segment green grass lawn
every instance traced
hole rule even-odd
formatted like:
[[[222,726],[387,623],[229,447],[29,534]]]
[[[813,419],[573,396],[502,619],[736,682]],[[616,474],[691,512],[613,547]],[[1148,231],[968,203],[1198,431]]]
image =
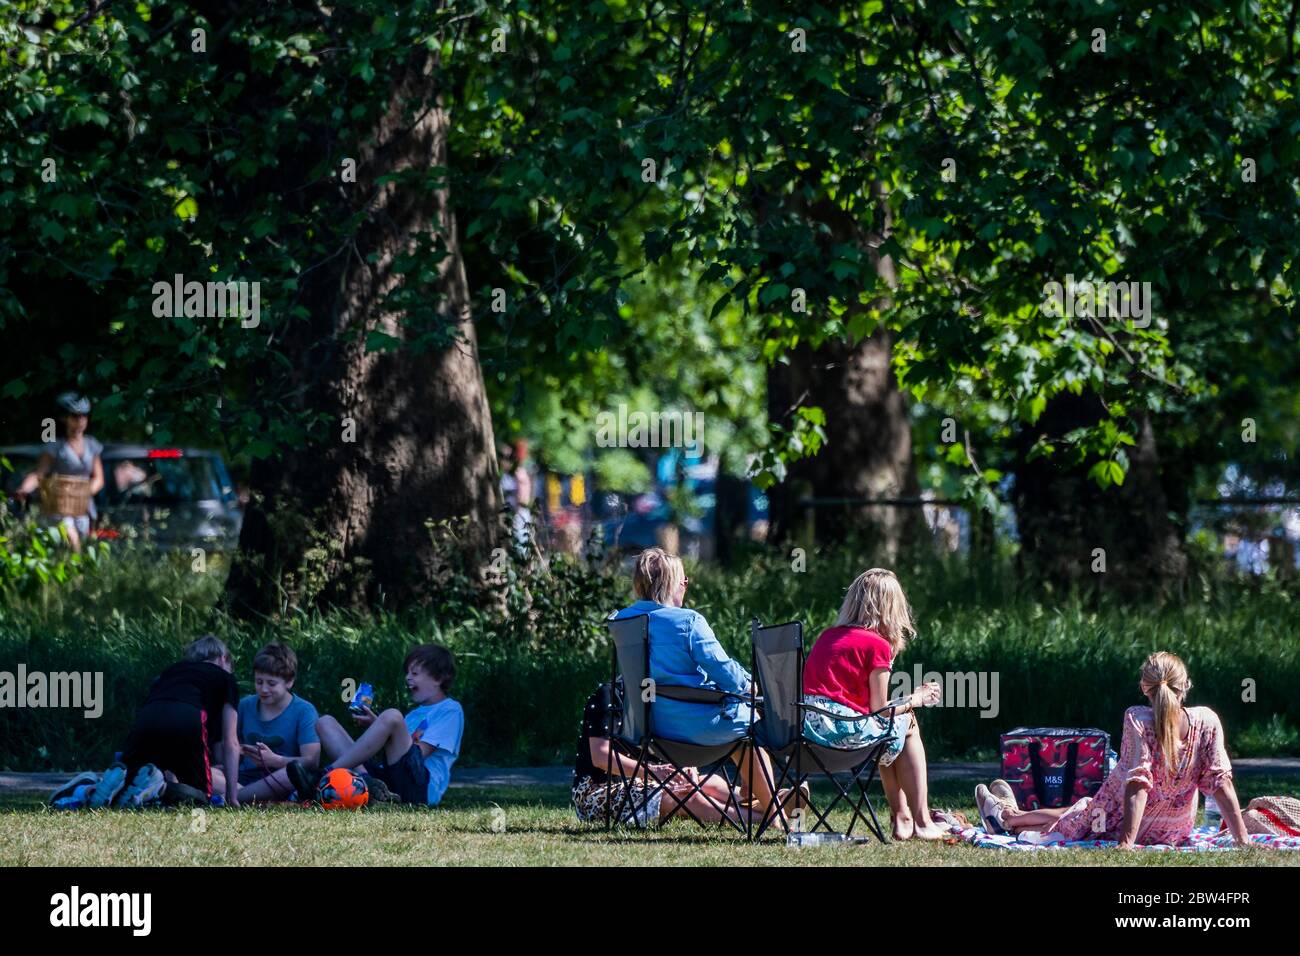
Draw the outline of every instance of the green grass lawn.
[[[602,865],[746,865],[978,865],[1041,866],[1080,865],[1221,866],[1300,865],[1300,854],[1254,850],[1209,854],[1157,853],[1079,850],[1027,853],[981,850],[965,845],[904,844],[787,848],[777,836],[751,846],[735,835],[675,822],[658,832],[606,832],[580,825],[569,810],[566,787],[511,788],[453,789],[437,810],[389,808],[352,813],[288,808],[225,810],[56,813],[42,808],[37,798],[9,799],[0,805],[0,866],[92,866],[179,865],[232,866],[317,865]],[[935,786],[933,805],[975,813],[967,784],[948,783]],[[1249,794],[1292,792],[1294,780],[1250,779]]]

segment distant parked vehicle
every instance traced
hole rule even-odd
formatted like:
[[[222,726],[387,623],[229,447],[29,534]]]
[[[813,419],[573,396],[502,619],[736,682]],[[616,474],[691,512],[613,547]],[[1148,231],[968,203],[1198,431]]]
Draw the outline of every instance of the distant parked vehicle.
[[[653,492],[631,495],[622,495],[612,492],[605,492],[593,498],[592,523],[607,547],[615,547],[622,552],[634,553],[658,543],[658,530],[669,522],[670,513],[667,504],[662,497]]]
[[[101,456],[106,484],[95,499],[99,515],[98,527],[92,532],[97,538],[116,538],[124,529],[134,529],[140,538],[166,548],[206,547],[221,551],[236,548],[242,524],[242,511],[235,488],[220,454],[203,449],[115,444],[105,446]],[[43,448],[39,444],[0,448],[0,455],[8,459],[14,471],[0,475],[5,493],[11,495],[24,475],[34,468]]]

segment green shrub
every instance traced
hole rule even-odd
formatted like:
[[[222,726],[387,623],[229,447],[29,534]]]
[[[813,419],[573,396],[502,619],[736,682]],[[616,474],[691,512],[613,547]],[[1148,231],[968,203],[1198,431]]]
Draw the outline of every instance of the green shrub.
[[[108,546],[101,542],[87,542],[81,553],[73,552],[67,545],[67,533],[61,525],[41,526],[32,520],[15,518],[0,501],[0,598],[7,606],[27,601],[46,609],[63,588],[81,576],[95,571],[107,556]]]
[[[1265,722],[1252,723],[1239,737],[1238,745],[1241,750],[1255,756],[1285,756],[1300,752],[1300,731],[1295,727],[1290,725],[1282,714],[1275,713]]]
[[[188,563],[139,551],[112,552],[101,568],[59,590],[59,600],[47,607],[22,603],[0,606],[0,670],[103,671],[106,710],[96,721],[70,710],[0,710],[0,767],[29,770],[105,765],[121,745],[152,678],[196,635],[210,629],[231,643],[242,690],[252,691],[251,658],[270,638],[288,641],[298,652],[301,670],[295,689],[324,712],[345,718],[344,682],[369,680],[379,706],[408,706],[400,662],[414,644],[437,640],[456,652],[459,672],[453,693],[467,710],[464,763],[542,764],[571,761],[583,699],[611,666],[601,622],[607,612],[631,602],[629,574],[619,562],[554,556],[544,563],[525,550],[506,549],[488,586],[476,582],[466,568],[450,568],[441,598],[428,608],[404,614],[302,613],[252,627],[213,610],[222,570],[195,574]],[[1195,685],[1189,703],[1211,705],[1223,719],[1231,752],[1237,755],[1300,754],[1300,631],[1289,591],[1271,584],[1220,584],[1170,606],[1089,605],[1069,597],[1051,605],[1021,592],[1009,565],[974,568],[960,561],[915,556],[895,564],[916,610],[919,634],[895,670],[997,672],[999,713],[985,720],[974,707],[923,710],[922,729],[930,757],[990,757],[1002,732],[1018,725],[1097,726],[1117,737],[1124,708],[1143,702],[1137,690],[1138,670],[1147,653],[1170,649],[1186,659]],[[807,645],[834,619],[846,584],[868,563],[847,547],[807,554],[807,571],[795,572],[787,555],[758,551],[739,568],[691,567],[689,604],[704,613],[725,647],[748,667],[749,621],[803,620]]]

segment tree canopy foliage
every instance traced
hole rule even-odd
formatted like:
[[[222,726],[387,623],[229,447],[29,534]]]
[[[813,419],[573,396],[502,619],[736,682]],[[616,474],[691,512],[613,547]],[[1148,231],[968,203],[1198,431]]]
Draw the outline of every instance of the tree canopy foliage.
[[[922,456],[967,495],[985,495],[1017,461],[1016,443],[1083,469],[1100,488],[1124,483],[1138,436],[1150,425],[1166,466],[1205,482],[1230,460],[1293,473],[1297,413],[1296,266],[1300,212],[1296,4],[1267,0],[1154,4],[1132,0],[990,0],[787,5],[768,0],[450,3],[100,3],[18,0],[0,15],[0,327],[22,347],[0,358],[5,417],[68,381],[101,398],[97,414],[113,428],[225,442],[240,458],[268,458],[327,440],[333,423],[300,404],[287,327],[307,320],[303,278],[339,257],[355,256],[374,196],[396,181],[419,196],[447,188],[455,212],[497,430],[548,435],[557,462],[574,463],[597,410],[641,391],[711,413],[744,453],[763,451],[768,480],[816,446],[825,410],[806,408],[764,425],[760,368],[786,361],[794,348],[890,332],[895,376],[910,397]],[[364,150],[413,49],[435,53],[438,94],[448,114],[446,166],[402,167],[352,184],[343,171]],[[355,330],[369,350],[443,351],[457,342],[429,285],[450,252],[435,235],[398,257],[395,284]],[[175,275],[262,283],[261,325],[154,313],[152,286]],[[1148,288],[1149,316],[1083,315],[1048,307],[1050,284],[1073,280]],[[1038,426],[1051,403],[1082,399],[1088,411],[1065,432]],[[956,420],[965,440],[935,447],[936,420]],[[400,316],[399,337],[372,321],[379,314]],[[1254,444],[1240,441],[1243,418],[1258,427]],[[879,277],[882,256],[894,265],[892,287]]]

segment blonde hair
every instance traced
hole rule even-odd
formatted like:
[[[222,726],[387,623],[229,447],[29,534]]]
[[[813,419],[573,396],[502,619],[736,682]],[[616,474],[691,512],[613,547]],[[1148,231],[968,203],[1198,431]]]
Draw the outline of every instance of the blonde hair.
[[[1167,652],[1156,652],[1149,656],[1141,670],[1140,689],[1151,701],[1154,717],[1155,736],[1161,750],[1166,770],[1172,773],[1175,768],[1175,759],[1179,745],[1179,720],[1183,700],[1192,686],[1185,664],[1177,655]]]
[[[643,550],[636,558],[633,575],[633,586],[636,597],[665,605],[670,604],[676,591],[685,578],[685,570],[679,557],[669,554],[662,549],[656,547]]]
[[[848,588],[836,621],[837,626],[865,627],[878,633],[888,641],[895,657],[903,651],[908,641],[916,633],[911,608],[896,575],[888,569],[874,568],[861,573]]]

